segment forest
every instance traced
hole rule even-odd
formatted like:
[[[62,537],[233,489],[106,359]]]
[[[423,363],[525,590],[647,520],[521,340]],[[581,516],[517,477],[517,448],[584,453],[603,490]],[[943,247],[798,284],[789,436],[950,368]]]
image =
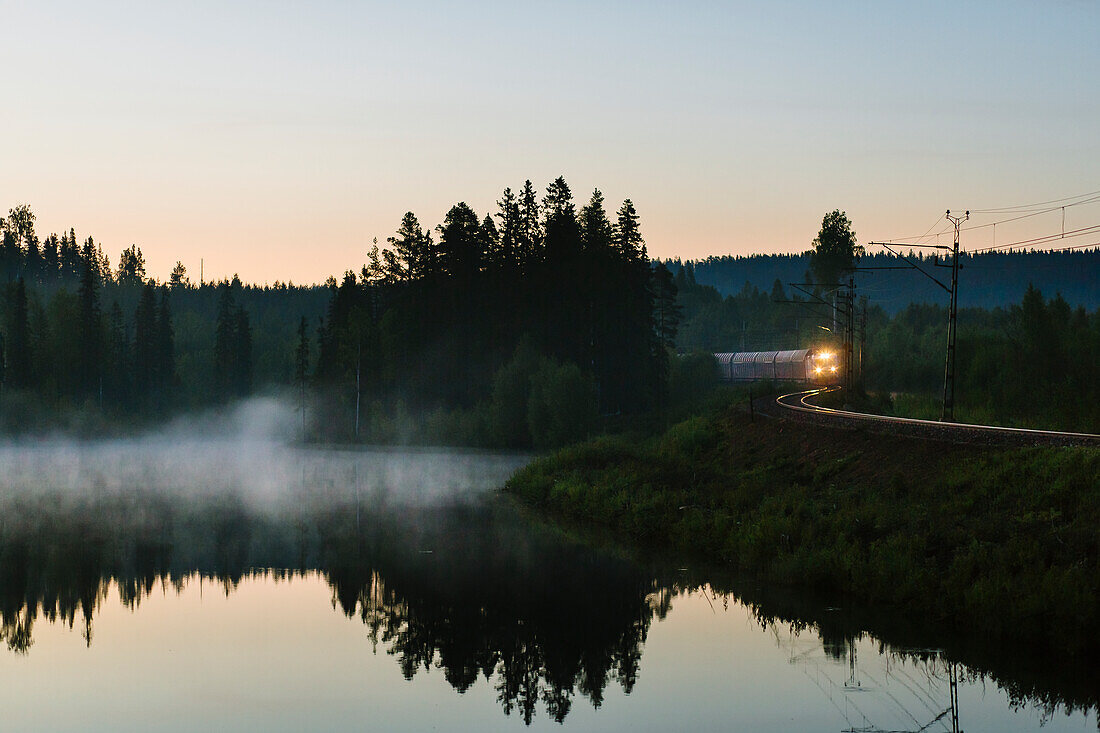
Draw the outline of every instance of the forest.
[[[1070,251],[1006,250],[960,255],[961,272],[960,307],[990,309],[1017,305],[1030,282],[1046,291],[1059,293],[1069,302],[1093,310],[1100,307],[1100,248]],[[698,283],[714,286],[722,296],[736,295],[747,287],[768,290],[776,280],[785,283],[808,281],[812,254],[808,251],[801,254],[757,254],[745,256],[715,256],[694,260],[664,260],[674,274],[687,265]],[[944,303],[944,293],[935,283],[906,271],[877,270],[860,274],[860,290],[892,316],[912,304]],[[860,260],[860,268],[896,268],[907,265],[900,257],[881,251],[864,253]],[[910,250],[906,255],[927,269],[933,266],[934,257]]]
[[[1029,283],[1008,307],[960,309],[957,351],[956,416],[962,421],[1100,433],[1100,306],[1089,312],[1083,304],[1072,305],[1058,292],[1051,298]],[[860,387],[872,394],[861,407],[899,415],[938,419],[943,386],[948,314],[946,304],[911,303],[894,314],[887,311],[872,298],[868,299],[857,323],[856,346],[857,364],[861,366]],[[710,352],[839,346],[828,317],[799,304],[801,294],[776,279],[768,292],[747,284],[738,293],[723,297],[714,286],[698,284],[691,264],[678,268],[674,280],[683,314],[676,343],[681,352]],[[1063,268],[1073,269],[1080,253],[1061,253]]]
[[[194,285],[179,263],[166,283],[147,277],[142,250],[134,244],[122,251],[115,268],[91,236],[81,242],[74,231],[39,238],[29,206],[15,206],[1,222],[0,275],[5,279],[0,300],[0,426],[9,432],[64,427],[91,434],[228,402],[264,388],[296,397],[307,439],[389,442],[447,442],[514,447],[558,445],[585,437],[599,422],[649,414],[663,405],[676,331],[675,289],[669,271],[648,258],[635,205],[626,199],[611,219],[598,189],[579,210],[565,179],[557,178],[540,198],[529,180],[518,193],[506,187],[495,212],[480,216],[464,203],[455,204],[434,231],[408,212],[384,247],[374,246],[362,267],[319,286],[252,286],[233,280]]]
[[[30,207],[17,205],[0,222],[0,429],[9,433],[69,429],[81,434],[116,433],[182,413],[215,407],[259,391],[280,394],[300,412],[301,437],[312,440],[523,448],[563,445],[602,431],[661,424],[714,382],[705,360],[685,356],[694,353],[836,346],[836,326],[779,274],[800,270],[794,281],[812,280],[812,254],[662,263],[649,260],[636,209],[627,199],[611,217],[598,189],[579,210],[564,179],[558,178],[539,197],[529,180],[518,193],[505,188],[495,211],[481,216],[460,202],[432,229],[408,211],[385,244],[365,253],[365,264],[321,285],[249,285],[238,278],[196,285],[179,262],[166,283],[148,277],[140,246],[123,249],[115,267],[92,236],[79,240],[74,230],[39,238]],[[1028,284],[1004,307],[963,307],[959,316],[958,415],[963,420],[1097,432],[1100,427],[1100,306],[1043,292]],[[857,328],[860,375],[871,409],[938,418],[947,316],[944,304],[881,302],[880,272],[859,273],[859,293],[867,295]],[[1043,264],[1033,273],[1044,285],[1086,278],[1100,252],[995,253],[1016,270]],[[765,289],[748,282],[728,296],[699,278],[724,263],[778,275]],[[962,270],[963,292],[980,290],[970,268]],[[997,293],[1009,293],[1011,278],[997,285]]]

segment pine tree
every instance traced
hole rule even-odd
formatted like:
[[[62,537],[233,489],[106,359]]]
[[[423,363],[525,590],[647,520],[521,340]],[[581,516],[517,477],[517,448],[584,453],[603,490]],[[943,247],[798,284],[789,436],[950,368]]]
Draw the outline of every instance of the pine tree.
[[[444,274],[465,284],[470,283],[482,265],[483,259],[481,229],[477,215],[466,203],[460,202],[452,207],[448,212],[443,223],[438,228],[440,236],[438,248],[440,268]]]
[[[119,285],[125,287],[133,287],[140,286],[144,281],[146,276],[145,261],[141,251],[136,245],[132,245],[124,250],[120,256],[116,280]]]
[[[190,280],[186,277],[187,270],[181,261],[177,261],[170,275],[169,281],[169,285],[173,290],[178,288],[190,286]]]
[[[396,266],[391,278],[397,282],[418,280],[430,274],[433,257],[430,248],[430,239],[425,233],[413,212],[406,212],[395,235],[386,240],[393,246]]]

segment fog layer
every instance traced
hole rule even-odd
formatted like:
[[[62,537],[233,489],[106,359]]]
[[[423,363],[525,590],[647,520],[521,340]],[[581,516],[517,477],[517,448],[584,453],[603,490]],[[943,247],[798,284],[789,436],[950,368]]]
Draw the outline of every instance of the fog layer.
[[[416,504],[469,499],[497,487],[527,459],[519,455],[475,453],[441,449],[388,450],[384,449],[329,449],[299,446],[294,443],[297,416],[294,407],[275,398],[257,398],[240,403],[227,411],[175,420],[163,428],[135,438],[81,441],[56,436],[45,439],[21,439],[0,443],[0,499],[45,492],[87,496],[102,493],[156,491],[200,497],[232,492],[258,504],[278,504],[289,499],[359,496],[365,500],[390,503]]]

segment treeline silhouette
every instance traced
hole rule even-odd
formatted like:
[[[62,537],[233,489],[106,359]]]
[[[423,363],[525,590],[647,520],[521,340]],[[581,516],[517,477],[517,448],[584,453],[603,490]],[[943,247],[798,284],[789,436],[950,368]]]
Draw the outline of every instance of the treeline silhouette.
[[[957,660],[1006,689],[1015,703],[1088,710],[1100,704],[1095,668],[1069,667],[1055,656],[1024,654],[938,627],[933,620],[895,613],[833,598],[677,566],[648,568],[520,516],[503,501],[411,506],[356,501],[349,487],[335,486],[324,492],[312,487],[285,505],[260,506],[233,493],[197,498],[160,491],[108,492],[80,496],[53,493],[4,499],[0,531],[0,637],[12,653],[33,654],[35,624],[43,621],[81,627],[86,644],[94,644],[94,619],[114,588],[124,606],[135,611],[149,594],[168,588],[180,593],[191,582],[210,582],[228,596],[244,581],[321,575],[331,588],[334,610],[362,622],[370,640],[392,657],[405,679],[440,670],[453,689],[466,692],[483,676],[494,688],[503,712],[531,723],[540,712],[561,723],[580,697],[599,708],[609,684],[630,693],[643,672],[642,651],[652,623],[666,617],[678,596],[705,591],[718,603],[745,603],[762,626],[815,634],[829,653],[842,659],[853,640],[872,632],[888,652],[904,659]]]
[[[409,425],[402,415],[427,413],[429,423],[451,426],[474,443],[517,446],[562,444],[585,436],[600,416],[646,412],[660,406],[668,373],[668,350],[674,338],[675,291],[665,268],[651,266],[640,231],[638,213],[627,199],[611,221],[598,189],[578,212],[564,178],[551,182],[540,204],[529,180],[518,194],[505,188],[495,214],[480,218],[465,202],[454,205],[433,234],[409,211],[386,249],[375,247],[361,273],[346,272],[341,282],[329,281],[332,296],[319,336],[315,383],[329,388],[323,414],[343,416],[327,424],[338,432],[348,425],[391,440]],[[372,406],[369,425],[352,417],[364,403]],[[304,340],[299,353],[309,351]]]
[[[34,230],[34,213],[25,205],[13,208],[0,222],[0,425],[10,430],[49,426],[59,418],[74,417],[94,428],[103,428],[103,418],[157,418],[250,393],[254,379],[267,383],[292,382],[293,324],[300,313],[319,314],[327,297],[321,288],[299,288],[278,284],[269,288],[249,287],[237,280],[194,286],[179,262],[166,284],[147,277],[142,249],[134,245],[124,249],[114,270],[101,247],[90,236],[80,244],[74,230],[40,239]]]
[[[579,211],[563,178],[556,179],[540,200],[529,180],[518,194],[505,188],[496,212],[480,217],[465,203],[455,204],[434,232],[409,211],[385,247],[374,246],[361,270],[313,287],[249,287],[238,280],[194,286],[179,262],[166,284],[148,278],[140,247],[123,250],[116,270],[90,236],[78,247],[75,232],[38,239],[29,207],[17,206],[1,222],[0,272],[7,280],[0,297],[0,396],[8,429],[33,426],[46,410],[77,412],[84,417],[161,417],[180,409],[220,403],[249,394],[256,386],[293,386],[313,415],[312,438],[368,440],[430,439],[488,445],[555,445],[584,437],[602,417],[647,413],[663,406],[677,321],[676,291],[667,269],[648,260],[637,212],[628,199],[611,219],[598,189]]]
[[[1073,307],[1082,306],[1089,310],[1100,308],[1100,290],[1095,287],[1100,278],[1100,248],[1071,251],[1009,250],[961,255],[959,307],[990,309],[1018,304],[1029,283],[1041,283],[1044,290],[1060,293]],[[665,261],[674,274],[683,266],[690,265],[698,283],[714,286],[723,296],[734,295],[749,287],[769,291],[776,280],[784,284],[810,281],[810,254],[787,254],[735,256],[715,256],[694,260],[669,259]],[[914,271],[881,270],[859,274],[860,290],[892,315],[912,304],[944,304],[947,294],[934,283]],[[881,251],[862,255],[860,266],[865,268],[906,267],[907,263],[899,257]],[[921,250],[906,252],[907,256],[927,270],[934,268],[933,257]]]

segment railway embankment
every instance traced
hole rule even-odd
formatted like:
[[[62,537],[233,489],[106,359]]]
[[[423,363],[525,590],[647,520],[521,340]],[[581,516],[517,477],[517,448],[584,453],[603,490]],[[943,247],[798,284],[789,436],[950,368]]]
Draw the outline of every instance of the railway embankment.
[[[1076,656],[1100,650],[1100,449],[1087,447],[1006,447],[969,445],[755,417],[729,406],[676,424],[662,434],[643,441],[603,437],[537,459],[510,479],[505,490],[551,516],[607,527],[634,546],[724,564],[768,582],[821,589],[932,618],[991,640],[1018,640]]]

